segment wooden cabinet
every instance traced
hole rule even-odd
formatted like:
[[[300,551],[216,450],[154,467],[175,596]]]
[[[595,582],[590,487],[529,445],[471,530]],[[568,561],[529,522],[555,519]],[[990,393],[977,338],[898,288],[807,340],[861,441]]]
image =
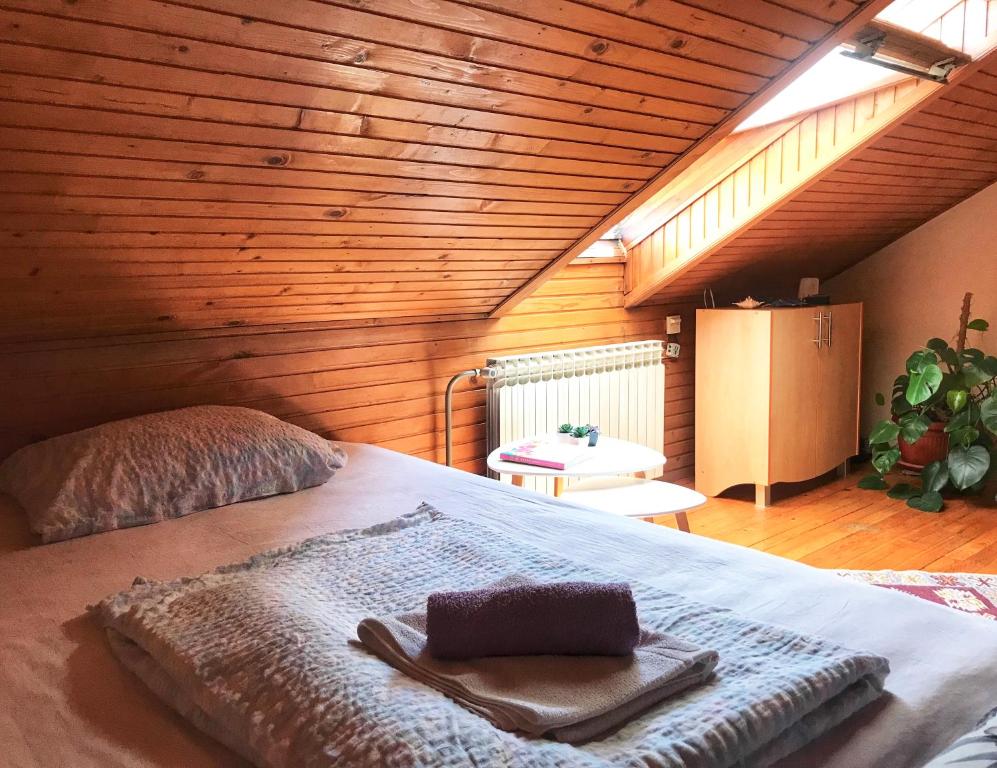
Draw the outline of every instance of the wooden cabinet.
[[[829,471],[857,453],[862,316],[861,303],[818,307],[749,310],[731,309],[698,310],[696,330],[696,489],[711,497],[736,484],[755,484],[758,506],[767,506],[772,483],[807,480]]]

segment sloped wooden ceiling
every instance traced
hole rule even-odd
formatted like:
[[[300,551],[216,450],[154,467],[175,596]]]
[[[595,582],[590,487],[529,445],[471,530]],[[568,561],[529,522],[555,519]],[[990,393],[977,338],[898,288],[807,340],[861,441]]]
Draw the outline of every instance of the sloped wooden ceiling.
[[[767,296],[795,295],[798,279],[808,276],[827,280],[997,180],[997,53],[991,53],[970,75],[907,115],[901,122],[779,206],[657,292],[649,302],[702,301],[704,289],[711,288],[719,301],[735,300],[750,294]]]
[[[544,2],[529,0],[321,0],[8,0],[0,11],[0,242],[4,255],[0,337],[9,339],[391,317],[479,317],[497,307],[604,226],[607,217],[653,180],[674,171],[730,126],[729,117],[777,79],[886,4],[848,0],[599,0]]]

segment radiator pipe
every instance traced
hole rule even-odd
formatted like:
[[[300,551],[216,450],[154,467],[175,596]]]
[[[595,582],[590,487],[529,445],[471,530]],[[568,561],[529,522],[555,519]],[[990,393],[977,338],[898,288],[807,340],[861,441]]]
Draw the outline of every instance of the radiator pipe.
[[[453,376],[447,384],[445,395],[445,448],[446,466],[452,466],[452,396],[455,385],[462,379],[472,377],[479,377],[488,379],[497,377],[497,372],[492,368],[476,368],[463,371]]]

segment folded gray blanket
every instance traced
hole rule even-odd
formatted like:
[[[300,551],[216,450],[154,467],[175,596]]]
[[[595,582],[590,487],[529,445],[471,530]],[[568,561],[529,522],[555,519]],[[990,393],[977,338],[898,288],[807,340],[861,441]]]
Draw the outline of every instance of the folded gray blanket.
[[[421,609],[429,592],[455,588],[471,589],[514,571],[539,581],[614,581],[619,576],[534,546],[475,519],[453,518],[424,505],[418,512],[367,529],[325,535],[199,576],[165,583],[139,581],[129,590],[104,600],[96,609],[121,660],[176,709],[257,765],[270,768],[383,767],[401,768],[528,765],[532,768],[598,768],[639,764],[670,768],[722,768],[769,765],[851,715],[879,695],[889,666],[883,658],[745,618],[638,581],[630,581],[643,628],[677,635],[718,651],[721,659],[712,678],[639,714],[609,736],[579,746],[502,730],[436,690],[401,674],[355,642],[357,624],[369,616],[393,616]]]
[[[411,678],[435,688],[506,731],[522,731],[536,736],[545,735],[563,742],[580,743],[603,735],[655,704],[707,679],[716,667],[718,655],[671,636],[645,630],[638,632],[637,644],[630,656],[565,656],[561,655],[495,656],[464,661],[441,660],[430,654],[427,645],[427,613],[419,611],[393,617],[363,619],[356,631],[361,642],[376,655]],[[531,585],[527,579],[515,577],[492,584],[491,591]]]
[[[426,605],[426,634],[429,653],[437,659],[461,660],[489,656],[556,655],[597,655],[624,656],[632,653],[640,638],[636,609],[630,586],[625,583],[570,582],[538,583],[517,575],[481,589],[430,593]]]

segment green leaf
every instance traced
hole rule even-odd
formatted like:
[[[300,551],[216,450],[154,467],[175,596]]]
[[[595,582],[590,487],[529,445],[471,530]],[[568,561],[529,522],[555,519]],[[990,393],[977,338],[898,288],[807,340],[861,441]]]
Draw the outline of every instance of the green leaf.
[[[988,355],[984,359],[983,361],[977,364],[982,371],[991,377],[997,377],[997,357]]]
[[[881,474],[885,474],[892,469],[901,456],[898,448],[891,448],[886,450],[875,451],[872,460],[873,467]]]
[[[929,350],[921,350],[912,353],[906,362],[906,369],[909,374],[920,372],[929,365],[936,365],[938,359],[933,351]]]
[[[945,363],[954,368],[959,366],[959,359],[955,350],[950,347],[948,347],[939,353],[941,358]]]
[[[905,396],[901,394],[891,401],[891,413],[898,416],[913,410],[913,406],[907,401]]]
[[[857,485],[860,489],[875,490],[883,490],[889,486],[884,479],[878,474],[871,474],[860,479]]]
[[[938,512],[942,509],[944,502],[940,494],[933,491],[928,491],[919,496],[908,499],[907,503],[909,507],[922,511],[931,512]]]
[[[984,359],[984,354],[981,350],[974,348],[967,348],[963,350],[961,357],[965,361],[977,365],[981,363]]]
[[[989,325],[987,321],[983,319],[972,319],[967,325],[967,329],[979,331],[984,331],[988,330]]]
[[[885,395],[884,397],[883,393],[877,392],[875,395],[875,401],[878,406],[884,406],[886,402]]]
[[[956,390],[949,390],[946,395],[946,401],[949,408],[953,413],[957,413],[965,407],[968,397],[968,391],[961,389]]]
[[[953,433],[968,427],[974,427],[980,418],[980,409],[974,404],[970,403],[968,407],[954,416],[946,425],[943,430],[947,433]]]
[[[924,467],[921,473],[922,485],[925,491],[932,491],[937,492],[942,490],[947,484],[949,480],[948,468],[945,461],[934,461]]]
[[[958,445],[969,446],[973,444],[978,439],[980,435],[979,431],[974,427],[970,426],[966,426],[950,433],[950,446]]]
[[[927,342],[925,346],[937,353],[942,353],[944,350],[949,348],[948,342],[940,338],[934,337]]]
[[[909,446],[915,443],[929,430],[931,423],[930,419],[924,415],[911,411],[901,416],[899,420],[900,430],[900,436]]]
[[[979,385],[988,380],[992,377],[979,365],[971,363],[966,363],[962,369],[962,377],[967,387],[971,388]]]
[[[967,447],[960,445],[950,448],[947,460],[950,478],[954,486],[961,490],[966,489],[980,481],[986,474],[990,465],[990,455],[985,447],[977,445]]]
[[[882,420],[874,426],[869,438],[869,442],[873,444],[886,443],[890,443],[895,440],[900,433],[901,429],[899,425],[890,420]]]
[[[985,427],[992,432],[997,434],[997,392],[995,392],[982,402],[980,407],[981,415],[981,419]]]
[[[898,483],[891,488],[887,493],[888,497],[895,499],[902,499],[906,500],[921,494],[921,489],[908,483]]]
[[[941,369],[934,363],[924,365],[920,370],[911,373],[905,397],[911,405],[917,405],[926,401],[936,392],[942,381],[943,375]]]

